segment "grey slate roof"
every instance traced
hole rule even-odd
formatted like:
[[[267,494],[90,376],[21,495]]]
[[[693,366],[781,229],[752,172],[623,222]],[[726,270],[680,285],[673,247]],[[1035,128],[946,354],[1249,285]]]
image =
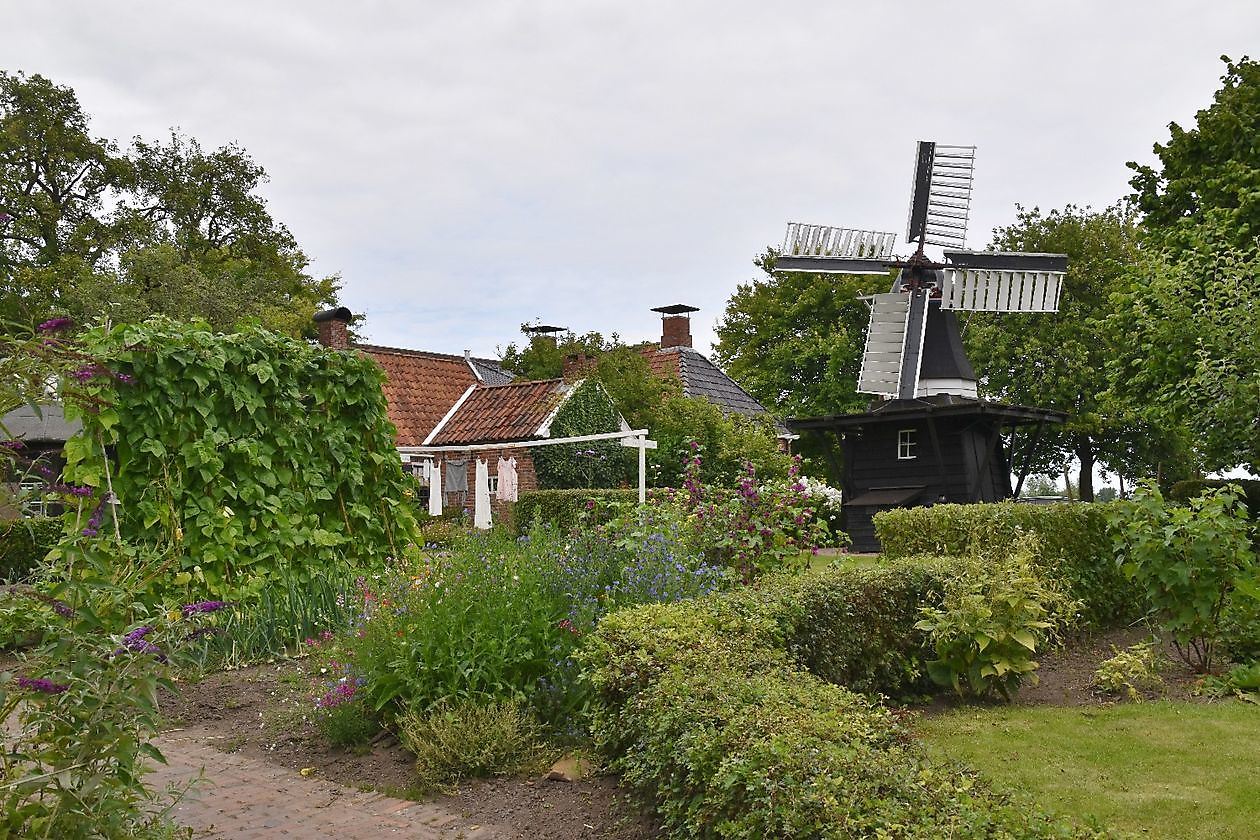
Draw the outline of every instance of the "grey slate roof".
[[[488,385],[502,385],[511,383],[516,379],[515,375],[505,370],[497,360],[474,357],[470,357],[470,361],[479,374],[483,384]]]
[[[4,424],[0,431],[0,438],[21,440],[32,443],[44,442],[51,443],[63,443],[82,428],[81,421],[66,422],[61,404],[42,404],[38,412],[30,406],[25,405],[6,413],[0,421]]]
[[[770,416],[770,412],[704,355],[689,347],[672,347],[659,350],[660,355],[678,354],[678,368],[684,395],[688,397],[703,397],[717,405],[726,413],[754,417],[771,417],[779,433],[785,434],[789,431],[774,418]]]

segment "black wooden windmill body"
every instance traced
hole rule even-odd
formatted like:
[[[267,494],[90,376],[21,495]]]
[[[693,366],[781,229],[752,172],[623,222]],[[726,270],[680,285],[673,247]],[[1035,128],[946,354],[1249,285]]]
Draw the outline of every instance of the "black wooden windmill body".
[[[776,270],[849,274],[887,274],[891,268],[901,269],[889,293],[867,296],[871,311],[857,391],[877,397],[867,412],[788,420],[791,430],[834,434],[840,443],[845,527],[858,551],[879,551],[871,519],[881,509],[946,502],[997,501],[1011,497],[1011,458],[1004,436],[1014,449],[1017,426],[1033,426],[1019,448],[1023,465],[1015,492],[1023,481],[1044,424],[1064,421],[1060,412],[989,402],[978,398],[976,376],[965,354],[956,312],[1056,312],[1068,259],[1062,254],[964,251],[975,157],[975,148],[919,141],[906,239],[918,249],[905,261],[894,256],[895,234],[790,222]],[[924,255],[924,245],[942,246],[945,259],[937,263]]]

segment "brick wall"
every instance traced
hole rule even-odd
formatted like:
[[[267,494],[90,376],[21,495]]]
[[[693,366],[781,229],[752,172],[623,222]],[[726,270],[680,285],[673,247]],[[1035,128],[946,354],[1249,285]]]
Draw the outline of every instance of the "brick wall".
[[[530,450],[515,448],[511,449],[481,450],[474,453],[444,455],[442,470],[445,477],[447,460],[468,460],[464,468],[467,478],[468,492],[465,497],[464,506],[471,511],[475,501],[475,480],[476,460],[487,461],[489,474],[492,478],[496,476],[499,458],[515,458],[518,483],[518,494],[537,489],[537,480],[535,468]],[[497,524],[506,523],[511,514],[512,502],[498,500],[496,493],[491,493],[492,521]],[[444,509],[448,508],[448,499],[444,498]]]

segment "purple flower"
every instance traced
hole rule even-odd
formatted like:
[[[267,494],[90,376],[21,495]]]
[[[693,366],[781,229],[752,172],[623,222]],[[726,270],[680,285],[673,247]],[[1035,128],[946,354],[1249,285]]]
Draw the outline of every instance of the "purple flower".
[[[118,381],[126,384],[130,384],[134,383],[135,379],[134,377],[128,374],[120,373],[115,373],[114,378]]]
[[[33,678],[22,676],[17,677],[17,683],[20,687],[45,693],[51,694],[55,694],[63,692],[67,690],[68,686],[54,683],[49,680],[41,678]]]
[[[42,323],[38,326],[38,330],[45,333],[61,331],[70,327],[73,323],[70,318],[62,317],[51,319]]]
[[[96,538],[99,534],[99,529],[90,527],[86,527],[82,529],[81,534],[82,536],[90,538]]]
[[[200,613],[207,613],[214,612],[229,606],[228,602],[218,601],[203,601],[185,605],[182,607],[183,615],[188,616]]]
[[[99,375],[101,371],[99,367],[93,365],[80,368],[72,372],[70,376],[80,382],[84,383]]]
[[[141,639],[153,631],[152,626],[141,626],[136,628],[124,635],[123,640],[127,643],[133,642]]]
[[[0,447],[1,447],[15,451],[20,450],[24,448],[24,443],[19,440],[7,440],[5,441],[0,441]]]

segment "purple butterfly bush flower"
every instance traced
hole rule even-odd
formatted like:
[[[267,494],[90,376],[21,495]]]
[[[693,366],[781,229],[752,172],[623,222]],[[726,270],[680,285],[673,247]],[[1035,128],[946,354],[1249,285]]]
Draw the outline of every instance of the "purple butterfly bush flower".
[[[218,601],[202,601],[184,605],[182,608],[183,613],[186,617],[201,613],[207,613],[214,612],[229,606],[228,602]]]
[[[38,326],[38,330],[43,333],[48,333],[61,331],[71,327],[73,323],[71,319],[64,317],[59,317],[48,320],[42,323]]]
[[[0,441],[0,447],[12,450],[12,451],[16,451],[26,448],[23,442],[19,440],[7,440],[5,441]]]
[[[47,679],[19,676],[16,681],[19,686],[23,688],[49,694],[55,694],[63,692],[67,690],[68,686],[55,683]]]

